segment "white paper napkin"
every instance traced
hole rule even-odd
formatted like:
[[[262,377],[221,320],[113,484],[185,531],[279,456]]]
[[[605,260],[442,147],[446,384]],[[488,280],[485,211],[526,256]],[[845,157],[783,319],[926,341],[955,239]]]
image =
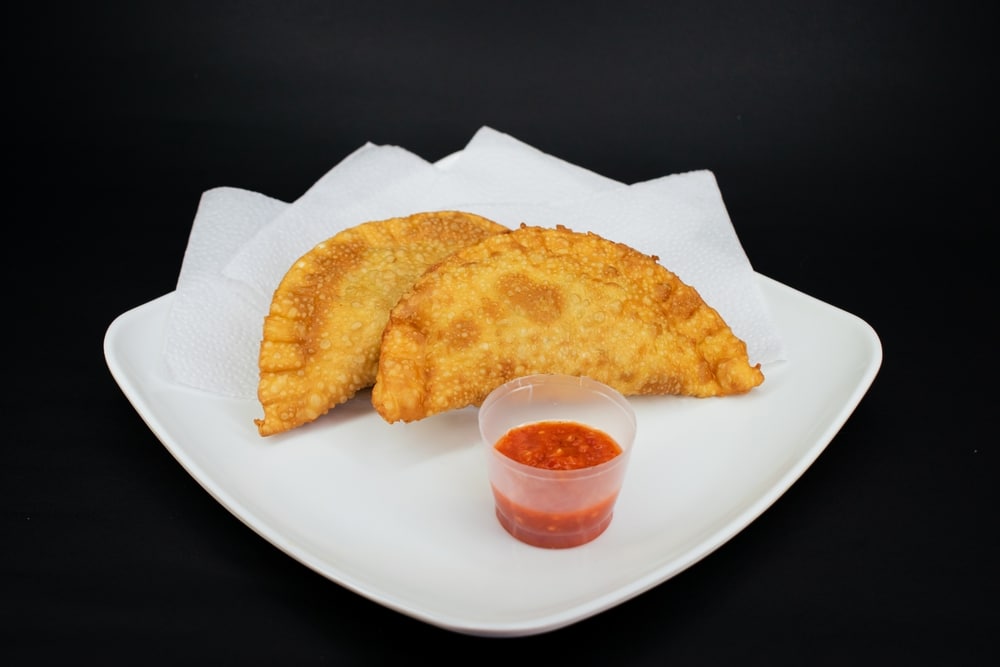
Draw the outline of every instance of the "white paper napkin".
[[[751,265],[733,228],[713,174],[704,170],[672,175],[628,186],[550,155],[492,128],[482,127],[462,150],[434,165],[399,147],[366,144],[340,162],[291,204],[236,188],[217,188],[204,193],[195,218],[168,320],[164,345],[165,362],[177,382],[214,393],[241,398],[256,398],[257,358],[262,326],[274,290],[292,263],[319,242],[350,226],[422,211],[456,209],[477,213],[513,228],[521,222],[549,227],[561,224],[578,231],[591,231],[660,258],[660,262],[701,293],[747,343],[752,363],[784,360],[785,348],[759,290]]]
[[[463,151],[448,162],[447,168],[438,167],[399,147],[368,144],[357,150],[332,169],[273,221],[263,227],[238,250],[223,270],[224,275],[253,286],[270,295],[294,260],[338,231],[362,222],[487,202],[537,203],[583,196],[606,189],[625,187],[617,182],[543,153],[489,127],[477,132]]]
[[[251,236],[287,208],[288,204],[255,192],[233,188],[221,187],[204,192],[199,202],[164,332],[163,356],[176,382],[223,395],[243,398],[255,396],[259,376],[256,362],[262,331],[263,320],[260,315],[261,293],[250,286],[222,276],[222,268]]]

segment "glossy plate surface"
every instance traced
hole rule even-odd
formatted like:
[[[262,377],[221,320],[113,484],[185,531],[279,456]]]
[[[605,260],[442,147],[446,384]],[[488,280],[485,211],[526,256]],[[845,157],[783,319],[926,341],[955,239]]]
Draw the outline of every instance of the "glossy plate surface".
[[[788,360],[764,366],[766,381],[748,395],[721,399],[633,398],[639,424],[633,457],[611,526],[596,541],[568,550],[547,550],[527,546],[511,538],[496,522],[474,408],[444,414],[410,424],[387,424],[371,409],[368,392],[333,410],[318,421],[285,434],[261,439],[252,421],[263,414],[257,402],[224,398],[173,384],[161,359],[162,333],[173,294],[167,294],[120,315],[108,328],[103,346],[109,370],[137,412],[179,463],[221,504],[277,548],[336,583],[389,608],[436,626],[471,635],[520,636],[555,630],[608,609],[670,579],[729,540],[777,500],[821,454],[863,398],[881,366],[882,348],[876,332],[860,318],[758,274],[762,291],[787,345]]]

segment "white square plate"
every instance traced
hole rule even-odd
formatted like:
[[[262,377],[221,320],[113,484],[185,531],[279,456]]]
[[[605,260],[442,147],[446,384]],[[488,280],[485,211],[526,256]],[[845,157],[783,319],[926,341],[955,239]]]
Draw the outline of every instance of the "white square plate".
[[[788,360],[764,366],[765,383],[744,396],[707,399],[668,397],[633,398],[639,427],[632,460],[611,526],[594,542],[567,550],[546,550],[525,545],[511,538],[496,522],[474,408],[451,412],[409,424],[386,424],[372,408],[365,392],[317,421],[284,434],[261,439],[252,420],[263,413],[255,401],[228,399],[172,383],[161,358],[163,330],[173,294],[167,294],[118,316],[107,330],[104,347],[108,367],[131,404],[172,455],[214,498],[274,546],[338,584],[387,607],[433,625],[466,634],[489,636],[521,636],[551,631],[599,613],[668,580],[729,540],[777,500],[819,456],[850,416],[874,380],[882,361],[882,347],[874,330],[859,318],[757,273],[762,292],[786,343]]]

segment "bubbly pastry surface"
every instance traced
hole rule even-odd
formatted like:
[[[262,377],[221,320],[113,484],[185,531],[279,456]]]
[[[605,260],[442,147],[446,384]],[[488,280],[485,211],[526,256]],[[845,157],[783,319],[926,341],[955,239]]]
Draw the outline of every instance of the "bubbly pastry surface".
[[[679,395],[713,397],[746,393],[765,380],[759,364],[750,365],[746,345],[699,293],[658,262],[658,258],[591,233],[578,233],[562,226],[547,228],[523,225],[518,229],[462,248],[422,275],[391,309],[382,337],[371,403],[386,422],[414,421],[449,410],[480,405],[491,390],[514,377],[537,373],[559,373],[587,376],[610,385],[625,395]]]
[[[315,420],[335,406],[346,401],[375,381],[381,335],[390,310],[399,298],[424,271],[458,249],[510,229],[484,217],[461,211],[435,211],[364,223],[348,228],[313,247],[291,266],[276,289],[264,324],[258,362],[260,373],[258,396],[265,416],[254,420],[262,437],[276,434]]]

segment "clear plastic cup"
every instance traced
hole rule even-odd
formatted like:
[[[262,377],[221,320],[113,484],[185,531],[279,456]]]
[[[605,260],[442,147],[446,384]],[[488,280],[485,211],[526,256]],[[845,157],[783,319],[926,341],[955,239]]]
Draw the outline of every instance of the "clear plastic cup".
[[[590,378],[558,374],[536,374],[511,380],[490,393],[479,409],[479,428],[487,450],[488,474],[495,501],[496,516],[502,526],[515,538],[530,545],[546,548],[566,548],[586,544],[601,535],[611,523],[616,502],[623,483],[636,433],[636,418],[632,406],[617,390]],[[622,452],[603,463],[569,470],[543,468],[522,463],[497,450],[496,443],[512,429],[537,422],[573,422],[602,432],[615,441]]]

